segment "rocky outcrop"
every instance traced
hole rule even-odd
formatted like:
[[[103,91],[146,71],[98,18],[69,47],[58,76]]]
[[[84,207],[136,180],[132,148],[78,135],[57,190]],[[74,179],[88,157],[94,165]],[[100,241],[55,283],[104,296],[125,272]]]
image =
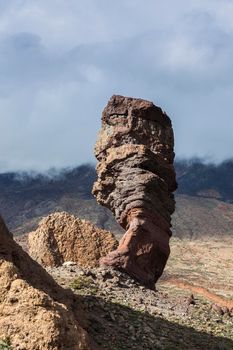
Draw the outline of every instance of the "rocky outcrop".
[[[99,162],[97,166],[98,178],[93,187],[93,192],[99,203],[111,209],[118,223],[127,230],[120,242],[118,248],[101,260],[103,264],[124,270],[150,288],[154,288],[155,283],[162,273],[169,255],[169,240],[171,235],[170,224],[175,202],[172,192],[177,188],[173,164],[174,156],[173,147],[174,143],[172,126],[169,117],[158,107],[151,102],[144,100],[113,95],[102,113],[102,127],[95,148],[95,155]]]
[[[65,212],[57,212],[42,219],[37,230],[29,234],[28,240],[29,244],[29,254],[39,263],[44,266],[60,266],[65,262],[69,261],[76,262],[79,266],[88,267],[99,266],[99,259],[115,248],[117,246],[117,242],[113,234],[109,232],[96,227],[86,220],[82,220]]]
[[[85,331],[82,329],[78,320],[83,318],[83,314],[77,310],[75,299],[72,292],[64,291],[40,265],[31,259],[27,253],[14,241],[12,236],[7,229],[1,217],[0,220],[0,340],[4,342],[4,338],[12,345],[12,349],[19,350],[56,350],[60,349],[73,350],[93,350],[97,347],[92,345]]]

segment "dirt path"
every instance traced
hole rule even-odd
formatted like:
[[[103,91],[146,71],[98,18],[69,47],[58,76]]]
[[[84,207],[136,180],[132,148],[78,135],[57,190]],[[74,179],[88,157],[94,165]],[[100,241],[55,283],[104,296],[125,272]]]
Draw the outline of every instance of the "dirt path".
[[[214,293],[203,287],[199,286],[195,286],[186,282],[172,278],[167,278],[169,279],[163,280],[163,283],[170,284],[171,284],[179,288],[189,290],[192,292],[200,295],[212,302],[222,307],[226,307],[230,309],[230,310],[233,309],[233,302],[232,300],[228,300]]]

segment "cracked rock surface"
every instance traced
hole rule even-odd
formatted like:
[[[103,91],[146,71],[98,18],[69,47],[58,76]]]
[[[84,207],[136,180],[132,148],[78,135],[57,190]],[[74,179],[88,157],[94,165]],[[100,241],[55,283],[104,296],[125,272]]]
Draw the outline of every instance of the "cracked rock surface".
[[[28,238],[29,248],[29,253],[31,257],[43,266],[60,266],[65,262],[73,261],[77,263],[81,266],[90,267],[99,266],[99,259],[115,248],[117,245],[117,241],[111,232],[98,228],[89,222],[78,218],[66,212],[56,212],[42,219],[36,231],[30,233]]]
[[[81,321],[84,317],[80,307],[76,307],[77,301],[75,295],[70,291],[66,291],[60,287],[48,273],[24,251],[13,239],[13,237],[6,227],[0,216],[0,349],[29,350],[95,350],[99,348],[90,340],[88,335],[81,325]]]
[[[102,119],[102,125],[95,148],[95,155],[98,161],[97,170],[98,178],[93,187],[93,193],[96,197],[98,202],[111,210],[118,222],[126,231],[116,250],[111,252],[102,260],[102,264],[125,271],[148,287],[153,289],[155,283],[162,273],[170,252],[169,246],[171,217],[175,207],[174,197],[172,193],[176,188],[175,172],[173,167],[174,153],[173,149],[174,140],[171,120],[162,110],[151,102],[145,100],[114,95],[109,101],[103,112]]]

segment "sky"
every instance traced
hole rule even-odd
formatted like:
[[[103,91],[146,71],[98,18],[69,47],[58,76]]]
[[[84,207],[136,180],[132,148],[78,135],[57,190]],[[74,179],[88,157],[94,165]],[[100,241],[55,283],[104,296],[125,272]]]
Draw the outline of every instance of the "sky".
[[[83,163],[94,162],[93,150],[101,120],[101,113],[109,98],[114,94],[144,98],[152,101],[166,111],[172,120],[175,134],[175,150],[178,158],[199,157],[217,162],[233,156],[233,117],[233,0],[144,0],[84,0],[0,0],[0,172],[25,170],[44,171],[50,168],[72,167]]]

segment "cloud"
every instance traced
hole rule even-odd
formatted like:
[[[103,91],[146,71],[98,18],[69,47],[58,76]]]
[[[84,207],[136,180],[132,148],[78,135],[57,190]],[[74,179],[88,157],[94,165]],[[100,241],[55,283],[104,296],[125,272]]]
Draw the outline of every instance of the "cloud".
[[[0,141],[0,171],[17,170],[44,170],[50,167],[70,166],[93,161],[93,147],[100,124],[101,112],[109,97],[114,93],[150,99],[167,111],[173,122],[176,139],[176,152],[179,157],[208,156],[218,161],[232,156],[232,133],[233,121],[231,117],[233,80],[232,58],[233,14],[231,1],[225,0],[220,3],[214,0],[204,1],[191,1],[177,0],[175,5],[172,0],[159,1],[149,0],[144,4],[138,0],[122,0],[113,3],[106,0],[88,0],[84,3],[72,0],[68,3],[64,0],[52,1],[14,0],[0,1],[0,122],[2,131]]]

